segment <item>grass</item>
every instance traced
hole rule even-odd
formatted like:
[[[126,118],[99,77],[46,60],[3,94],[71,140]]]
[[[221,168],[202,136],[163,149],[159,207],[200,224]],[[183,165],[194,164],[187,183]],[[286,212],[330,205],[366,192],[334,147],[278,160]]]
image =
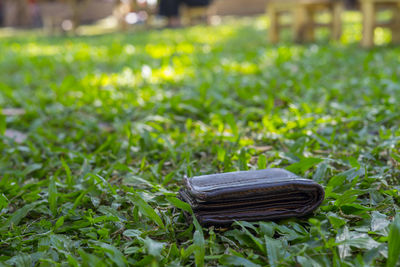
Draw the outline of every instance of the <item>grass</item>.
[[[206,265],[267,266],[349,266],[380,265],[395,266],[400,253],[400,185],[400,107],[400,47],[387,45],[368,50],[358,48],[360,21],[347,25],[341,43],[330,43],[324,30],[318,33],[318,42],[310,45],[297,45],[290,42],[287,35],[280,45],[270,45],[266,39],[266,22],[263,18],[228,21],[217,27],[200,26],[184,29],[70,38],[32,35],[0,38],[0,45],[0,128],[0,261],[6,266],[157,266]],[[181,210],[188,208],[175,198],[184,176],[241,170],[289,166],[296,173],[321,183],[326,189],[326,199],[314,215],[305,218],[253,223],[237,222],[227,229],[203,228],[196,224],[187,224]],[[389,38],[384,31],[382,39]]]

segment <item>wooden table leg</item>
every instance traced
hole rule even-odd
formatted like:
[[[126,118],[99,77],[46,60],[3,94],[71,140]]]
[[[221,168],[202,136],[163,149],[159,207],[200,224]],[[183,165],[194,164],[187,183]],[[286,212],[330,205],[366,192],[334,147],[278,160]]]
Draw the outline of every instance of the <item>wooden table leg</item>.
[[[342,32],[342,20],[343,6],[343,2],[341,1],[336,1],[333,3],[332,12],[332,24],[331,35],[332,39],[336,40],[340,40],[340,39]]]
[[[268,31],[269,39],[271,43],[277,43],[279,40],[279,15],[274,5],[270,4],[267,8],[268,8],[267,12],[270,20],[270,26]]]
[[[361,45],[364,47],[372,47],[374,44],[374,36],[375,14],[375,9],[374,5],[372,1],[362,1],[361,3],[361,7],[363,18],[363,33]]]

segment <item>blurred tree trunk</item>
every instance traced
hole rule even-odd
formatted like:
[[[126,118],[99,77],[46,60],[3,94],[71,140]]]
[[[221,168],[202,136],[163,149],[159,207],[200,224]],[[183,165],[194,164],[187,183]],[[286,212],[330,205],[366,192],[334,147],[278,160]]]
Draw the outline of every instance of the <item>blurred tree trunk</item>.
[[[14,12],[11,12],[14,14],[9,14],[9,19],[8,23],[12,25],[19,26],[19,27],[24,26],[28,26],[30,21],[28,9],[28,1],[26,0],[13,0],[12,2],[8,1],[9,4],[10,2],[13,6]],[[11,18],[14,17],[13,19]]]
[[[18,22],[18,26],[26,26],[27,22],[28,22],[27,15],[28,15],[27,8],[28,4],[26,0],[16,0],[16,14]]]

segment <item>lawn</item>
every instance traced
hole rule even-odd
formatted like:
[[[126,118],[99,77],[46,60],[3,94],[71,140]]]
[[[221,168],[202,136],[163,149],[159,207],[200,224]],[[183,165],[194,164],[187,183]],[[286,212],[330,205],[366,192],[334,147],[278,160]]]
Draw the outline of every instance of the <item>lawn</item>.
[[[263,18],[228,20],[216,27],[200,26],[186,29],[124,33],[76,37],[45,37],[34,33],[0,38],[0,151],[0,261],[6,266],[180,266],[184,265],[289,266],[347,266],[382,265],[395,266],[400,252],[400,203],[400,47],[387,45],[364,51],[358,46],[360,24],[356,16],[347,16],[347,23],[341,43],[328,42],[326,31],[319,31],[317,43],[305,45],[292,44],[287,33],[282,43],[273,46],[266,41],[267,20]],[[297,174],[316,181],[325,187],[326,197],[321,207],[310,217],[256,223],[236,222],[229,228],[205,228],[186,222],[181,210],[188,208],[175,197],[184,176],[288,166]],[[378,30],[378,37],[384,44],[389,35]]]

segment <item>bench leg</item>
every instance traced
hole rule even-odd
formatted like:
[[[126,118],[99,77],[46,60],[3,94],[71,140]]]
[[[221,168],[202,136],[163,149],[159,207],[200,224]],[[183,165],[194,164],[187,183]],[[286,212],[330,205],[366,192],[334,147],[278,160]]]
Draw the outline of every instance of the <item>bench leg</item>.
[[[332,26],[331,33],[332,39],[336,40],[340,40],[340,39],[342,32],[342,19],[343,7],[343,3],[340,1],[335,1],[332,8]]]
[[[277,43],[279,40],[279,15],[277,11],[273,5],[269,5],[271,6],[268,6],[268,13],[267,11],[270,21],[270,27],[268,33],[270,42],[273,43]]]
[[[398,44],[400,44],[400,4],[393,9],[394,15],[393,13],[393,18],[394,24],[391,30],[392,30],[392,42]]]
[[[306,9],[305,12],[305,16],[304,21],[305,19],[304,26],[305,26],[304,31],[304,41],[307,42],[313,42],[315,38],[315,23],[314,25],[315,14],[314,10],[310,9]]]
[[[366,2],[362,2],[361,6],[363,17],[363,33],[361,45],[364,47],[372,47],[374,44],[374,34],[375,14],[375,9],[374,4],[370,1]]]
[[[294,25],[293,23],[294,38],[296,42],[304,43],[305,42],[313,42],[314,40],[315,31],[314,18],[314,12],[312,9],[302,5],[299,5],[295,8],[294,13]]]
[[[294,8],[293,20],[294,20],[292,24],[293,30],[294,40],[297,42],[302,43],[306,41],[306,37],[307,23],[308,19],[307,18],[307,11],[304,6],[298,5]]]

